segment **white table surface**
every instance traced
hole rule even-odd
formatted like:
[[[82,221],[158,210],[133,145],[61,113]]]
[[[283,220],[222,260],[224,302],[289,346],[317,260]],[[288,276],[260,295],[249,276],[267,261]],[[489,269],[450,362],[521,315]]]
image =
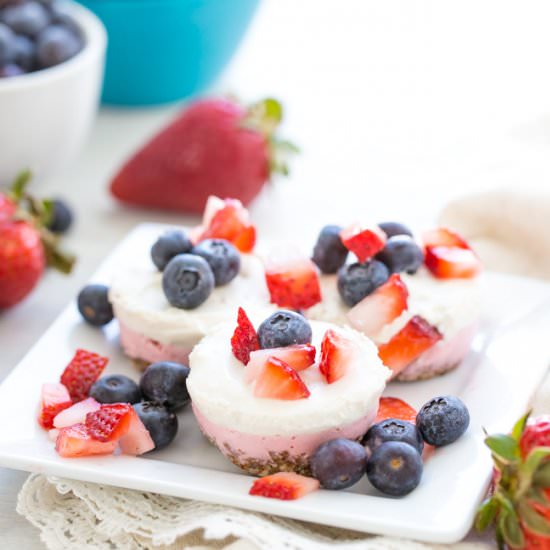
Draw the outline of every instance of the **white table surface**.
[[[294,163],[292,177],[267,188],[251,208],[262,236],[288,238],[300,233],[310,241],[322,223],[348,221],[355,218],[400,219],[411,224],[429,224],[447,199],[465,193],[504,185],[546,187],[550,176],[550,35],[546,30],[550,7],[546,1],[509,2],[501,0],[464,0],[460,2],[347,0],[342,2],[314,0],[265,0],[253,26],[234,61],[216,88],[250,99],[271,94],[285,101],[288,116],[284,131],[302,146],[303,153]],[[78,217],[66,245],[80,254],[77,270],[68,278],[49,272],[31,297],[20,306],[0,314],[0,378],[5,376],[85,282],[102,258],[129,229],[142,220],[189,223],[190,217],[121,209],[106,192],[109,177],[123,158],[176,111],[177,106],[145,110],[102,110],[87,146],[78,159],[55,178],[37,184],[35,191],[63,195],[73,206]],[[3,548],[42,549],[37,533],[14,512],[17,492],[26,474],[0,469],[0,539]]]

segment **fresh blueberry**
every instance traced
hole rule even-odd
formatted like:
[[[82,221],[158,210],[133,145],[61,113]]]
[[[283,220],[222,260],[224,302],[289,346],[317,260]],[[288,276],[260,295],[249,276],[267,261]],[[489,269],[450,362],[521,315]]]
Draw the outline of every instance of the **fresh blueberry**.
[[[2,19],[16,34],[23,34],[32,37],[37,35],[49,25],[50,21],[50,17],[47,9],[38,2],[31,1],[7,6],[2,12]]]
[[[227,284],[236,277],[240,269],[240,255],[234,244],[222,239],[207,239],[202,241],[192,249],[192,253],[202,257],[207,261],[211,268],[215,279],[215,285],[219,286]]]
[[[181,408],[189,402],[190,398],[187,388],[186,381],[189,374],[189,367],[178,363],[165,361],[151,364],[145,370],[140,380],[140,390],[147,400],[163,405],[171,410],[176,410]]]
[[[367,476],[371,484],[380,491],[391,496],[402,496],[406,495],[416,488],[420,482],[423,470],[423,465],[421,456],[415,448],[407,443],[395,441],[389,441],[377,447],[368,461],[366,469]]]
[[[399,273],[405,271],[410,274],[414,274],[423,263],[424,259],[424,255],[422,250],[418,244],[410,237],[406,235],[398,235],[388,239],[383,249],[376,256],[377,260],[385,264],[391,273]]]
[[[27,72],[31,71],[34,67],[36,50],[34,42],[26,36],[20,35],[15,36],[15,47],[16,51],[14,61],[17,65]]]
[[[12,30],[6,25],[0,22],[0,66],[4,66],[11,63],[15,61],[15,57],[17,51],[15,43],[16,37]]]
[[[389,418],[373,425],[367,432],[362,440],[362,444],[366,447],[368,456],[371,456],[375,449],[387,441],[398,441],[406,443],[416,448],[419,453],[422,454],[424,443],[419,431],[413,423],[402,420]]]
[[[56,198],[52,203],[52,213],[48,228],[52,231],[59,234],[64,233],[68,230],[72,223],[73,219],[73,215],[71,210],[66,203]]]
[[[163,271],[170,260],[177,255],[190,252],[193,246],[189,238],[185,232],[178,230],[170,230],[161,235],[153,245],[151,249],[151,257],[153,262],[159,271]]]
[[[314,248],[312,259],[322,272],[328,274],[336,273],[340,267],[344,264],[348,255],[348,250],[343,244],[340,237],[341,227],[334,225],[327,225],[321,230]]]
[[[43,3],[47,4],[51,15],[52,22],[56,24],[62,24],[78,36],[81,36],[81,31],[72,14],[73,13],[72,6],[68,3],[62,0],[61,1],[43,0]]]
[[[141,401],[141,392],[138,385],[131,379],[123,375],[107,375],[96,381],[91,387],[89,394],[93,398],[100,403],[129,403],[133,404]]]
[[[452,443],[464,434],[469,425],[470,419],[468,410],[464,403],[458,398],[451,396],[440,396],[432,399],[423,406],[418,413],[417,417],[416,424],[423,438],[428,444],[436,446],[444,446]]]
[[[77,300],[78,309],[84,319],[90,324],[96,326],[101,326],[110,322],[114,316],[112,306],[109,301],[108,297],[109,287],[99,284],[91,284],[84,287],[78,295]]]
[[[162,283],[164,293],[168,301],[172,306],[184,309],[193,309],[201,305],[210,295],[215,285],[214,275],[211,268],[204,258],[195,255],[187,254],[179,254],[170,260],[163,272]]]
[[[311,342],[312,334],[311,326],[304,316],[298,313],[287,310],[279,310],[262,322],[258,329],[258,335],[261,348],[266,349],[270,348],[283,347],[296,344],[307,344]]]
[[[53,25],[43,30],[37,37],[37,57],[38,63],[41,68],[46,68],[54,66],[64,62],[75,56],[82,49],[82,44],[78,37],[67,28],[61,25]]]
[[[412,231],[406,226],[400,223],[396,222],[384,222],[379,224],[379,226],[384,232],[388,238],[399,235],[406,235],[412,237],[413,235]]]
[[[375,260],[371,260],[364,263],[356,263],[344,265],[338,272],[337,281],[338,290],[343,300],[348,306],[352,307],[388,280],[390,274],[387,267],[381,262]]]
[[[10,77],[19,76],[26,73],[23,69],[16,64],[10,63],[0,67],[0,78],[6,78]]]
[[[321,484],[325,489],[337,490],[346,488],[354,484],[361,479],[365,472],[367,461],[367,457],[365,449],[360,443],[343,438],[339,438],[324,443],[320,445],[311,457],[310,462],[312,474]]]
[[[176,415],[165,407],[157,403],[149,402],[143,402],[134,405],[134,409],[142,422],[148,431],[155,445],[155,450],[158,450],[170,444],[174,439],[178,430],[178,419]]]

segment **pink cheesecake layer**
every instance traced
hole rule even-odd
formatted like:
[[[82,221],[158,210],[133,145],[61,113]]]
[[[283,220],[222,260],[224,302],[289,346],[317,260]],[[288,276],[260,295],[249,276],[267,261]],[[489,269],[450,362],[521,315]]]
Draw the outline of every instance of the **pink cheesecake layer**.
[[[163,344],[144,335],[136,332],[130,329],[123,324],[119,322],[120,336],[120,342],[125,353],[130,357],[134,359],[140,359],[150,363],[162,361],[171,361],[179,363],[187,364],[189,355],[193,348],[167,344]]]

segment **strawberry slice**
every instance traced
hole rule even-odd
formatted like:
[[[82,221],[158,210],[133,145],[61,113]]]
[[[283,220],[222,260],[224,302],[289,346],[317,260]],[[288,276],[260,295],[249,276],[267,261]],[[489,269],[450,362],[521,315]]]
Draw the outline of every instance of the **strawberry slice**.
[[[482,266],[480,260],[472,250],[458,247],[435,246],[426,248],[425,257],[425,264],[435,277],[443,279],[468,278],[472,278],[476,276],[480,273]]]
[[[243,308],[239,307],[237,319],[237,325],[231,339],[231,343],[233,354],[236,358],[244,364],[247,365],[250,359],[250,353],[260,349],[259,339],[256,331]]]
[[[393,418],[415,423],[416,421],[417,412],[414,408],[404,401],[398,398],[392,397],[380,397],[378,412],[374,424],[384,420]]]
[[[155,444],[149,432],[133,408],[130,414],[130,423],[128,431],[125,435],[121,437],[118,443],[121,451],[124,454],[135,456],[141,455],[154,449],[155,448]]]
[[[249,492],[250,495],[259,496],[284,500],[294,500],[302,497],[309,493],[319,489],[320,484],[318,480],[291,472],[280,472],[255,480]]]
[[[109,359],[98,354],[88,351],[82,349],[78,349],[70,363],[65,369],[61,377],[61,382],[66,386],[73,401],[78,402],[88,397],[89,391],[94,382],[98,379],[108,363]]]
[[[269,357],[274,357],[284,362],[296,371],[303,371],[315,363],[316,349],[312,344],[298,344],[284,347],[265,349],[255,351],[250,354],[250,361],[249,366],[265,363]]]
[[[384,248],[386,240],[386,234],[376,225],[365,227],[357,223],[343,229],[340,233],[340,237],[345,247],[357,256],[359,262],[363,263]]]
[[[111,441],[117,441],[129,431],[134,411],[130,404],[120,403],[102,404],[100,409],[87,414],[85,422],[86,427],[90,436],[96,440],[104,442]]]
[[[58,429],[81,423],[85,423],[85,420],[88,413],[98,410],[102,406],[95,399],[91,397],[74,404],[70,407],[65,409],[55,416],[53,422],[53,426]]]
[[[392,274],[386,283],[377,288],[374,292],[364,298],[349,311],[347,316],[352,326],[366,335],[373,338],[386,324],[390,323],[398,317],[407,309],[409,293],[407,287],[398,274]]]
[[[297,372],[284,362],[274,357],[269,357],[260,373],[257,375],[254,391],[255,396],[261,398],[269,398],[283,400],[296,400],[309,397],[310,393],[307,387],[302,380]]]
[[[445,227],[440,227],[424,232],[422,236],[422,241],[425,247],[443,246],[450,247],[455,247],[469,249],[470,247],[465,239],[457,233]]]
[[[413,316],[406,325],[385,344],[379,345],[378,349],[380,358],[385,365],[393,371],[394,376],[403,370],[423,353],[437,343],[442,337],[441,333],[433,326],[420,316]]]
[[[56,441],[56,450],[59,455],[63,457],[77,457],[107,454],[112,454],[118,445],[116,441],[101,442],[93,438],[85,424],[77,424],[72,426],[60,429]]]
[[[321,356],[319,369],[329,384],[335,382],[341,378],[346,374],[349,362],[353,354],[355,346],[353,342],[336,331],[330,329],[326,331],[321,344]]]
[[[41,402],[40,411],[38,419],[39,424],[44,428],[48,430],[54,428],[54,418],[62,411],[72,406],[73,403],[68,390],[63,384],[59,383],[55,384],[51,383],[43,384],[41,392]]]

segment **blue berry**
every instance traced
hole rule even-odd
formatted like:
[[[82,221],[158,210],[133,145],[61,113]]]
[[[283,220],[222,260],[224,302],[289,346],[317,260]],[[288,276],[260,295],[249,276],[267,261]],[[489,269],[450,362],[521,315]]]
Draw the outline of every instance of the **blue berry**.
[[[189,254],[180,254],[171,259],[163,272],[162,283],[164,293],[168,301],[172,306],[184,309],[193,309],[201,305],[210,295],[215,285],[214,275],[208,263],[202,257]]]
[[[2,12],[2,20],[16,33],[34,37],[48,26],[50,22],[50,17],[48,11],[44,6],[37,2],[32,1],[28,1],[23,3],[7,6]]]
[[[78,309],[85,321],[94,326],[101,326],[110,322],[114,318],[113,310],[108,298],[109,287],[99,284],[91,284],[84,287],[78,295],[77,300]]]
[[[75,35],[79,36],[81,35],[81,31],[72,14],[72,6],[66,2],[62,1],[50,1],[52,0],[43,3],[47,4],[53,24],[61,24],[71,30]]]
[[[153,245],[151,249],[151,257],[153,262],[159,271],[163,271],[170,260],[177,255],[190,252],[193,246],[189,238],[185,232],[178,230],[170,230],[161,235]]]
[[[19,76],[26,73],[23,69],[16,64],[10,63],[0,67],[0,78],[6,78],[10,77]]]
[[[451,396],[440,396],[432,399],[423,406],[418,413],[417,417],[416,424],[423,438],[428,444],[436,446],[444,446],[452,443],[464,434],[469,425],[470,419],[468,410],[464,403],[458,398]]]
[[[239,252],[233,244],[223,239],[206,239],[197,244],[192,250],[192,254],[200,256],[206,260],[210,266],[214,275],[215,285],[219,286],[227,284],[235,278],[239,272],[241,261]]]
[[[313,251],[312,260],[319,268],[323,273],[328,274],[336,273],[340,267],[344,264],[348,255],[348,250],[343,244],[340,237],[341,227],[334,225],[326,225],[321,231],[319,235]]]
[[[50,230],[56,233],[65,233],[71,225],[73,220],[73,216],[72,212],[66,203],[56,198],[52,203],[52,214],[48,226]]]
[[[6,25],[0,22],[0,67],[14,62],[16,54],[16,48],[15,41],[16,37],[12,30]]]
[[[189,374],[189,367],[178,363],[165,361],[151,364],[146,369],[141,377],[139,385],[142,393],[147,400],[160,404],[171,410],[176,410],[181,408],[189,402],[190,398],[187,388],[186,382]]]
[[[96,381],[91,387],[89,394],[93,398],[100,403],[128,403],[133,404],[141,401],[141,392],[138,385],[131,379],[123,375],[107,375]]]
[[[298,344],[307,344],[311,342],[312,334],[311,326],[304,316],[298,313],[288,310],[279,310],[262,322],[258,329],[258,336],[261,348],[266,349],[270,348],[283,347]]]
[[[365,472],[367,461],[367,457],[365,449],[360,443],[343,438],[339,438],[324,443],[320,445],[311,457],[310,463],[312,474],[321,484],[325,489],[337,490],[346,488],[354,484],[361,479]]]
[[[178,430],[178,420],[176,415],[165,407],[157,403],[149,402],[143,402],[134,405],[134,409],[142,422],[148,431],[155,445],[155,450],[162,449],[171,443],[174,439]]]
[[[421,456],[414,447],[406,443],[395,441],[389,441],[377,447],[368,461],[366,471],[370,483],[381,492],[393,496],[403,496],[408,494],[418,486],[422,477],[423,465]]]
[[[33,41],[27,37],[22,35],[16,35],[14,44],[16,52],[15,51],[14,62],[26,72],[33,70],[34,66],[36,49]]]
[[[406,235],[412,237],[413,235],[412,231],[406,226],[400,223],[396,222],[384,222],[379,224],[379,226],[384,232],[388,238],[399,235]]]
[[[388,280],[390,274],[387,267],[381,262],[375,260],[371,260],[364,263],[356,263],[345,265],[338,271],[337,282],[338,290],[342,299],[348,306],[352,307]]]
[[[388,239],[383,249],[376,256],[377,260],[385,264],[391,273],[399,273],[404,271],[410,274],[414,274],[424,262],[424,253],[420,247],[411,237],[404,235],[398,235]]]
[[[64,62],[75,56],[82,49],[82,44],[78,37],[67,28],[61,25],[53,25],[43,30],[37,37],[37,59],[38,63],[41,68],[46,68],[54,66]]]
[[[366,447],[368,455],[371,456],[375,449],[385,442],[392,441],[398,441],[406,443],[416,448],[419,453],[422,454],[424,443],[419,431],[413,423],[402,420],[389,418],[373,425],[367,432],[362,440],[362,444]]]

